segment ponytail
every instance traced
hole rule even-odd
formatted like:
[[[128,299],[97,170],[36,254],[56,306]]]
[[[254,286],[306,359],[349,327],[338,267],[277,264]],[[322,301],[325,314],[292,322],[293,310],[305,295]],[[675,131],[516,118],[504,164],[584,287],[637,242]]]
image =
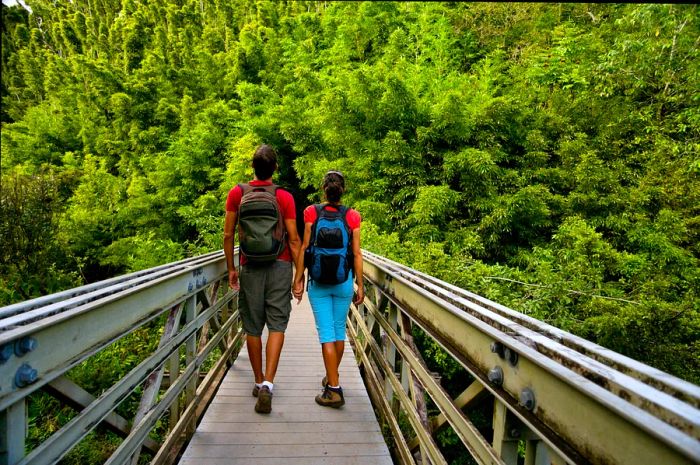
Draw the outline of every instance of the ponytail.
[[[339,203],[342,196],[345,190],[345,183],[343,175],[338,171],[328,171],[324,177],[322,187],[327,200],[332,203]]]

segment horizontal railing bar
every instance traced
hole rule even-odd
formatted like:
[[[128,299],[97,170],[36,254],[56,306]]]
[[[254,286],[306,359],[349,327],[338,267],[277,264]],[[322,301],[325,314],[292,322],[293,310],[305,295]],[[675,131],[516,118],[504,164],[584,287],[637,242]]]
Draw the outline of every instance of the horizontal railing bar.
[[[63,291],[14,304],[0,308],[0,324],[2,319],[21,313],[50,305],[56,302],[70,300],[76,297],[143,276],[147,275],[179,265],[184,265],[190,262],[221,255],[223,251],[219,251],[188,258],[175,262],[166,264],[93,283]]]
[[[223,329],[214,336],[205,347],[185,368],[182,375],[167,389],[158,403],[154,405],[138,424],[134,425],[129,435],[104,464],[107,465],[124,463],[139,449],[158,420],[172,403],[187,386],[190,381],[211,351],[223,338],[236,321],[239,312],[235,312],[225,323]],[[202,321],[198,328],[207,320],[213,317],[218,310],[236,295],[235,291],[231,291],[220,301],[202,313],[210,316]],[[195,397],[192,403],[197,402]],[[194,321],[200,321],[199,317]]]
[[[414,464],[415,462],[397,421],[386,398],[382,393],[381,383],[373,367],[369,358],[361,344],[358,338],[359,334],[354,326],[350,323],[348,330],[350,336],[355,342],[356,354],[364,368],[365,379],[374,405],[378,407],[383,414],[383,418],[388,424],[394,438],[396,450],[403,464]],[[359,326],[362,319],[357,317],[356,321]],[[363,336],[367,342],[369,336],[363,333]]]
[[[417,376],[421,384],[433,400],[455,432],[472,455],[476,459],[482,464],[492,464],[505,465],[491,445],[487,442],[462,411],[456,407],[452,400],[421,363],[417,360],[416,356],[401,339],[391,326],[384,316],[379,313],[371,302],[365,302],[365,306],[373,312],[377,321],[399,352],[404,362],[408,363],[412,372]],[[353,305],[353,312],[357,311]]]
[[[581,446],[580,420],[574,425],[570,417],[571,412],[561,407],[568,402],[577,403],[578,408],[588,404],[592,410],[598,405],[612,412],[613,416],[595,417],[588,411],[586,419],[592,428],[585,432],[596,436],[596,447],[602,447],[601,443],[618,446],[618,452],[622,454],[621,443],[610,442],[614,435],[609,434],[604,438],[598,436],[607,424],[614,423],[623,431],[638,431],[656,438],[661,442],[642,442],[640,446],[664,444],[667,448],[664,453],[668,460],[679,460],[677,454],[696,458],[700,457],[700,442],[646,412],[628,403],[589,380],[549,359],[516,338],[507,335],[395,273],[377,264],[365,261],[365,276],[399,305],[404,305],[404,309],[411,309],[407,314],[459,361],[464,361],[466,356],[475,366],[464,365],[475,376],[483,378],[489,369],[488,360],[493,360],[507,371],[503,388],[497,388],[485,383],[487,388],[509,406],[512,411],[532,429],[536,431],[540,429],[533,426],[532,419],[546,413],[545,425],[554,421],[557,426],[557,436],[561,434],[569,442],[547,441],[559,455],[570,457],[571,453],[566,453],[569,444]],[[548,395],[539,399],[535,417],[517,405],[518,393],[524,384],[545,390]],[[493,340],[504,342],[521,356],[517,367],[511,368],[488,349]],[[635,426],[633,430],[624,429],[621,420]],[[603,454],[612,453],[605,449],[597,449]],[[555,397],[567,396],[557,403]],[[558,410],[561,416],[550,416]],[[433,308],[430,315],[426,314],[428,308]],[[586,448],[594,445],[584,442]]]
[[[182,442],[182,435],[197,409],[204,398],[203,393],[209,390],[215,378],[226,366],[228,360],[241,342],[244,334],[241,327],[239,329],[226,350],[213,368],[207,374],[198,386],[194,401],[188,405],[176,424],[170,428],[170,432],[163,443],[163,445],[151,462],[152,465],[171,463],[168,458],[177,455],[178,450],[173,450],[178,444]],[[239,318],[239,312],[235,311],[230,318],[235,319]]]
[[[191,267],[203,265],[213,259],[210,257],[202,258],[200,257],[176,266],[166,267],[153,273],[146,274],[111,286],[101,288],[92,292],[86,293],[79,296],[19,314],[0,320],[0,331],[6,331],[24,326],[48,317],[69,311],[80,306],[118,293],[141,284],[153,281],[160,277],[171,275],[179,271],[190,269]]]
[[[189,338],[217,311],[229,301],[223,299],[220,303],[208,309],[188,324],[175,336],[132,370],[106,391],[62,428],[51,436],[22,460],[18,465],[30,464],[35,465],[55,463],[113,410],[146,379],[148,375],[164,363],[175,350]],[[235,293],[231,292],[230,299]]]
[[[425,447],[430,456],[430,461],[434,464],[447,464],[439,449],[432,438],[424,428],[412,403],[404,391],[392,368],[386,360],[376,342],[372,337],[363,319],[357,318],[357,324],[367,341],[369,347],[374,356],[374,360],[381,368],[384,371],[385,379],[388,379],[396,395],[403,406],[407,414],[407,418],[420,440],[421,445]],[[354,313],[357,310],[353,309]]]
[[[0,334],[0,343],[26,336],[33,336],[37,342],[34,350],[22,357],[12,357],[0,366],[0,371],[12,376],[0,376],[0,410],[34,391],[108,345],[158,316],[167,309],[181,302],[226,274],[225,260],[221,257],[191,269],[181,270],[171,275],[123,291],[119,293],[14,330]],[[14,374],[23,363],[31,363],[31,367],[37,370],[38,378],[35,383],[18,388],[14,383]],[[196,286],[196,281],[200,282],[200,286]]]
[[[648,385],[700,408],[700,388],[691,383],[670,375],[652,367],[555,327],[529,316],[426,274],[372,253],[363,251],[369,260],[385,264],[389,269],[420,285],[420,279],[457,296],[470,301],[500,315],[516,322],[524,327],[548,337],[566,347],[598,361],[623,373],[638,379]],[[449,294],[446,299],[451,300]]]

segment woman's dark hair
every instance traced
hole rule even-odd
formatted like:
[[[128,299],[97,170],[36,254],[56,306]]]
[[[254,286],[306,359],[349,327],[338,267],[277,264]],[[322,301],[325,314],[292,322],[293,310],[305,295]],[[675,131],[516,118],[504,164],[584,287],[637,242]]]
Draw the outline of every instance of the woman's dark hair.
[[[258,180],[266,180],[271,178],[277,166],[277,155],[273,147],[267,144],[263,144],[257,148],[254,154],[252,163],[255,174]]]
[[[332,203],[338,203],[345,190],[345,181],[343,175],[338,171],[328,171],[324,177],[322,186],[327,200]]]

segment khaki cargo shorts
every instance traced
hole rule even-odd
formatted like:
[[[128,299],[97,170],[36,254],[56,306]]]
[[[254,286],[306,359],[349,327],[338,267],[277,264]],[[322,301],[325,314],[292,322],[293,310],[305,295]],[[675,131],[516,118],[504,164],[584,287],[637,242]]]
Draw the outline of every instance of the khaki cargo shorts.
[[[291,262],[279,260],[268,266],[251,265],[247,264],[241,267],[239,278],[240,282],[240,290],[238,298],[239,310],[243,324],[243,330],[250,336],[261,336],[266,323],[270,332],[285,332],[291,312],[291,289],[293,274]]]

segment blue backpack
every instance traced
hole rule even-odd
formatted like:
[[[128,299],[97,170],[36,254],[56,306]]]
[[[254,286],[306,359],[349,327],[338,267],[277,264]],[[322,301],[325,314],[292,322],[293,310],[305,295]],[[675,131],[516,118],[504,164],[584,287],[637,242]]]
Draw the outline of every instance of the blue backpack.
[[[317,218],[312,226],[310,242],[305,252],[305,263],[309,271],[309,279],[322,284],[340,284],[347,280],[354,264],[352,249],[352,234],[346,219],[348,208],[344,206],[337,206],[337,211],[327,209],[328,205],[314,204]]]

